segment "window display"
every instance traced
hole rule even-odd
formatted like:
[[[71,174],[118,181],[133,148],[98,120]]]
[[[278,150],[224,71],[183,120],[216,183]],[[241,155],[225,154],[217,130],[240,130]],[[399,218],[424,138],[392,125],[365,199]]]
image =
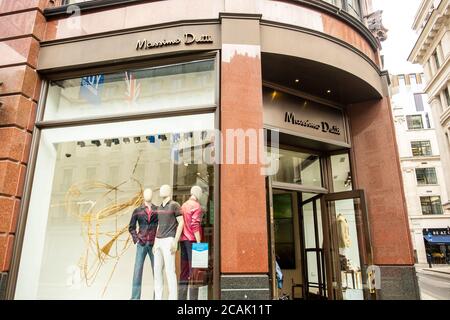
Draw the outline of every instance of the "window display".
[[[156,298],[173,298],[177,296],[177,287],[181,271],[179,266],[175,264],[181,254],[174,242],[163,243],[164,238],[173,240],[174,233],[181,232],[177,226],[183,222],[181,206],[174,203],[184,203],[194,196],[189,191],[196,185],[197,207],[203,214],[195,219],[202,229],[200,241],[209,244],[209,268],[196,270],[203,289],[201,298],[212,298],[214,200],[214,167],[198,159],[211,150],[214,131],[214,114],[203,114],[134,121],[49,129],[42,131],[36,166],[16,291],[16,299],[138,299],[141,291],[141,299],[153,299],[159,252],[151,247],[156,235],[155,245],[174,262],[172,280],[164,283],[163,294]],[[161,226],[163,211],[168,206],[170,210],[178,208],[177,218],[168,221],[166,226]],[[155,209],[159,220],[159,234],[155,233]],[[151,263],[152,254],[155,254],[155,275]],[[164,256],[165,272],[169,265]]]

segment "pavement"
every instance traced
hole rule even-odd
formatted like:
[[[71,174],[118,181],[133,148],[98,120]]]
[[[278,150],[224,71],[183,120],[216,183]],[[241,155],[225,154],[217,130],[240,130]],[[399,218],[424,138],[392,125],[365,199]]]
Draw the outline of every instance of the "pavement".
[[[450,300],[450,265],[434,265],[430,269],[428,264],[417,264],[416,267],[417,277],[420,290],[421,300]]]

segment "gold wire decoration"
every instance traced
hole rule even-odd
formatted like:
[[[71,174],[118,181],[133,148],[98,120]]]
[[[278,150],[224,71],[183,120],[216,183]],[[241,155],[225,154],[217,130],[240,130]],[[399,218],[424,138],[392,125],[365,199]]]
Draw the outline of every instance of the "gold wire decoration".
[[[80,221],[83,238],[85,241],[85,253],[81,257],[79,261],[79,266],[82,272],[82,278],[88,287],[92,286],[96,280],[102,267],[106,264],[112,262],[113,266],[103,290],[102,297],[103,297],[113,276],[119,261],[132,244],[131,236],[128,232],[128,219],[125,225],[119,226],[119,219],[126,216],[130,218],[130,211],[143,204],[143,187],[139,180],[134,177],[140,157],[140,154],[134,166],[131,178],[115,186],[110,184],[97,181],[87,181],[75,184],[70,187],[65,196],[65,203],[66,211]],[[118,194],[128,192],[123,189],[131,183],[135,185],[132,189],[137,190],[131,198],[122,202],[118,202]],[[102,202],[108,202],[111,195],[115,197],[112,205],[101,207]],[[91,197],[100,193],[100,196],[94,197],[95,201],[91,199],[87,199],[83,196]],[[91,206],[86,209],[82,209],[82,205],[88,204]],[[115,224],[111,229],[111,222]]]

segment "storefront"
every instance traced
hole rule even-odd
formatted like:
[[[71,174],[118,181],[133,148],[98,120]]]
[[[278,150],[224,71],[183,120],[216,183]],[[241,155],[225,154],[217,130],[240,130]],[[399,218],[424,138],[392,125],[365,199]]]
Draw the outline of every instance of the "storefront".
[[[432,264],[450,264],[450,228],[445,229],[423,229],[423,235],[427,257],[427,260]]]
[[[387,75],[380,71],[377,42],[363,24],[345,13],[342,17],[321,1],[305,2],[254,1],[255,6],[226,6],[214,1],[201,5],[195,1],[197,10],[187,12],[174,1],[144,2],[128,6],[88,9],[82,12],[81,29],[73,28],[73,21],[59,8],[46,11],[47,25],[45,39],[41,42],[37,71],[43,80],[7,289],[9,299],[130,299],[136,251],[127,227],[133,210],[142,205],[144,189],[152,189],[154,205],[161,205],[159,191],[164,184],[171,187],[174,200],[181,205],[189,199],[192,185],[202,188],[202,242],[209,243],[207,265],[197,270],[191,284],[197,288],[190,299],[276,299],[286,294],[292,299],[380,299],[416,297],[413,259],[397,153],[387,91]],[[142,299],[153,299],[154,279],[147,260],[143,277]],[[276,263],[284,275],[283,288],[277,289]],[[381,288],[373,285],[374,269],[382,273]],[[143,22],[138,12],[152,12],[152,22]],[[176,256],[176,274],[180,280],[180,252]],[[398,284],[392,273],[400,274],[403,280]],[[394,244],[399,241],[407,245],[400,247]],[[95,23],[106,20],[105,27]]]

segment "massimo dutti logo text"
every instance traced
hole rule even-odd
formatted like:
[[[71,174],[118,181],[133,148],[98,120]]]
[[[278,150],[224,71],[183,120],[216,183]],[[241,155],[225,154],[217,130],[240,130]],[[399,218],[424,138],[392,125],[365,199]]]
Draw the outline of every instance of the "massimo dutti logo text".
[[[335,125],[331,125],[328,123],[324,121],[317,123],[307,120],[303,120],[296,118],[295,114],[292,112],[286,112],[285,115],[285,123],[290,123],[294,125],[300,126],[313,129],[316,130],[320,130],[325,133],[328,133],[336,135],[341,135],[341,132],[339,128]]]
[[[164,47],[181,45],[179,44],[184,43],[185,45],[202,44],[206,44],[213,43],[213,39],[211,35],[197,35],[190,33],[186,33],[180,38],[169,40],[164,39],[160,41],[149,41],[146,39],[138,40],[136,46],[136,50],[145,50]]]

